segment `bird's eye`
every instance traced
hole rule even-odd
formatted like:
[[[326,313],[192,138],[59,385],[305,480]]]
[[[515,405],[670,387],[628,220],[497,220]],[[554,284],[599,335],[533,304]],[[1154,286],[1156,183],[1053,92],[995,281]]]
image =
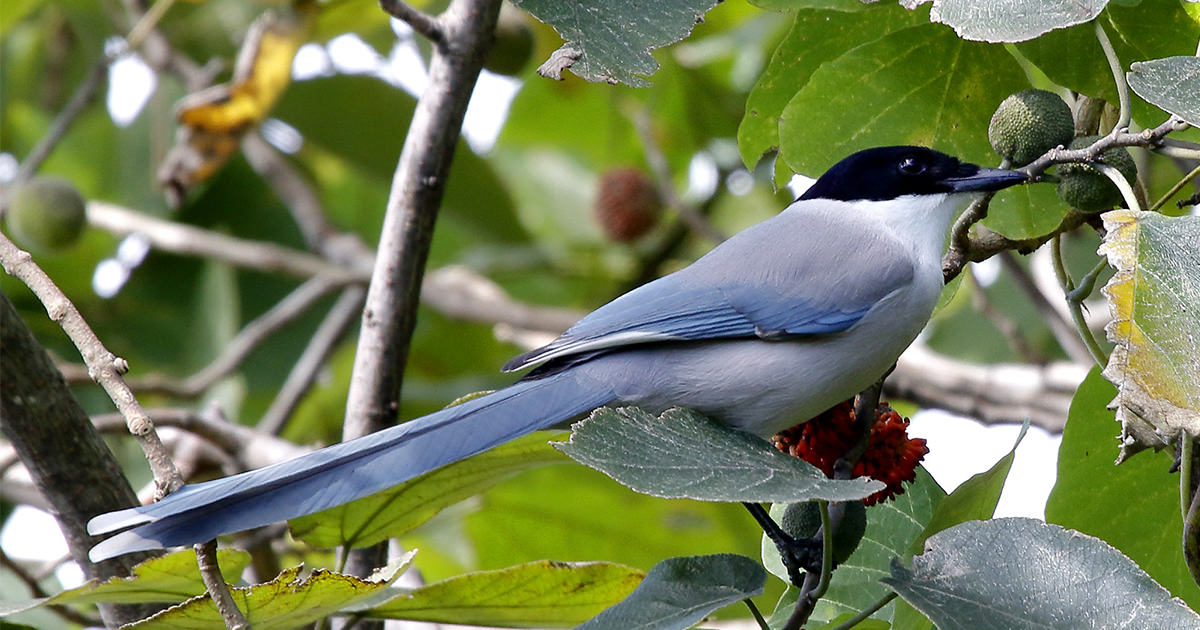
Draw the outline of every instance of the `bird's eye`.
[[[918,175],[924,172],[926,168],[925,164],[916,158],[910,156],[902,159],[898,166],[899,170],[906,175]]]

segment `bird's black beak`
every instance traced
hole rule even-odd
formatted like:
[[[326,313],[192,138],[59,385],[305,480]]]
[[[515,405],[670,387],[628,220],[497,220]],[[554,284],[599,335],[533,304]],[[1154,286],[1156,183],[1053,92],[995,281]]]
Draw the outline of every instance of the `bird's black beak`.
[[[975,167],[972,173],[965,174],[961,171],[954,176],[943,180],[944,184],[948,186],[952,192],[995,191],[1015,185],[1027,182],[1030,178],[1025,173],[1013,170],[992,169]]]

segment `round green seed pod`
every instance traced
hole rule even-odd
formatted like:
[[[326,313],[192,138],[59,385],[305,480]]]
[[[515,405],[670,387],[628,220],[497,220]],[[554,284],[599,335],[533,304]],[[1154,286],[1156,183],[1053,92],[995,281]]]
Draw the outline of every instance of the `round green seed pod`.
[[[1066,203],[1084,212],[1097,212],[1110,209],[1124,201],[1120,191],[1110,179],[1094,167],[1083,163],[1068,163],[1057,165],[1056,171],[1060,181],[1057,188],[1058,196]],[[1101,161],[1118,169],[1132,187],[1138,178],[1136,165],[1128,150],[1123,147],[1117,147],[1108,150],[1101,154]],[[1100,136],[1084,136],[1071,141],[1070,149],[1086,148],[1097,141]]]
[[[989,140],[996,153],[1010,160],[1013,166],[1022,166],[1031,162],[1049,150],[1070,142],[1074,132],[1074,121],[1069,107],[1058,95],[1044,90],[1030,89],[1011,95],[1002,102],[991,118],[988,131]]]
[[[845,502],[845,512],[842,520],[837,529],[833,542],[833,558],[835,563],[841,564],[853,553],[864,535],[866,526],[866,507],[859,501]],[[795,538],[801,539],[814,537],[821,524],[820,511],[815,501],[789,504],[780,521],[781,528],[787,533]]]
[[[493,72],[509,76],[514,76],[521,72],[533,57],[535,45],[535,36],[528,17],[520,10],[505,2],[501,8],[495,32],[495,38],[484,62],[484,67]]]
[[[85,201],[73,184],[61,178],[37,175],[21,186],[12,198],[7,215],[8,230],[18,244],[34,251],[48,253],[66,248],[78,241],[86,226]]]

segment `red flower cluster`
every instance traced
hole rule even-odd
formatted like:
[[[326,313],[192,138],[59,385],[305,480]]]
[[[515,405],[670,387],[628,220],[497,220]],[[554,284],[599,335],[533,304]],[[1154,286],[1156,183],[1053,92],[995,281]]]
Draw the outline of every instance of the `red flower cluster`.
[[[907,437],[908,421],[885,403],[879,403],[867,448],[853,470],[854,477],[868,476],[884,482],[888,487],[862,500],[868,506],[890,499],[904,492],[903,483],[914,481],[916,466],[929,451],[924,439]],[[858,443],[860,436],[854,432],[855,413],[852,400],[837,405],[809,421],[786,430],[776,435],[773,440],[778,449],[809,462],[832,477],[835,462]]]

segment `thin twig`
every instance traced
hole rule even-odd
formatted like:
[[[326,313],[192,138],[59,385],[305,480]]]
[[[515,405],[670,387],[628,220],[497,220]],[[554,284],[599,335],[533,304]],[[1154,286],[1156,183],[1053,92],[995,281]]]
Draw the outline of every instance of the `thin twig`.
[[[893,591],[889,593],[874,603],[837,626],[829,630],[849,630],[857,625],[898,597],[897,593]]]
[[[104,202],[91,201],[87,205],[87,217],[90,225],[118,235],[137,234],[143,236],[157,249],[183,255],[211,258],[237,266],[268,272],[278,272],[301,278],[321,276],[336,284],[360,283],[366,280],[365,272],[335,264],[316,256],[272,243],[236,238],[184,224],[161,219]]]
[[[957,276],[968,262],[978,262],[1004,250],[1014,250],[1020,253],[1028,253],[1060,234],[1074,229],[1089,220],[1091,216],[1075,211],[1069,212],[1060,225],[1048,234],[1026,239],[1009,239],[980,225],[972,237],[969,232],[986,214],[986,205],[982,199],[973,203],[956,222],[951,234],[951,244],[943,259],[943,272],[946,283]],[[1099,138],[1090,146],[1078,149],[1053,149],[1019,170],[1027,174],[1034,180],[1052,165],[1069,162],[1083,162],[1096,163],[1103,152],[1114,147],[1138,146],[1150,148],[1162,147],[1168,134],[1185,128],[1187,124],[1179,116],[1172,115],[1159,126],[1136,133],[1130,133],[1121,128]]]
[[[95,63],[49,128],[21,163],[9,189],[14,189],[33,175],[66,134],[75,121],[93,101],[107,77],[108,68],[111,60],[106,57]],[[7,206],[7,201],[2,201],[3,206]]]
[[[644,107],[628,115],[641,142],[647,163],[655,179],[657,189],[666,206],[675,209],[682,221],[698,234],[706,239],[715,243],[722,243],[727,237],[713,226],[708,220],[694,205],[684,202],[677,193],[666,157],[654,136],[651,117]]]
[[[291,442],[243,425],[225,421],[190,409],[165,408],[157,409],[147,409],[147,414],[158,426],[175,428],[186,431],[207,441],[241,461],[247,468],[260,468],[311,452],[310,448],[295,445]],[[115,414],[100,414],[92,417],[93,424],[103,433],[118,431],[119,416]]]
[[[185,398],[191,398],[201,395],[217,382],[231,373],[260,345],[276,332],[302,316],[319,300],[334,289],[336,285],[319,276],[305,282],[268,310],[245,326],[225,347],[220,355],[204,368],[180,382],[176,380],[153,374],[141,379],[131,379],[131,386],[140,391],[162,393]]]
[[[973,307],[988,320],[1007,340],[1010,347],[1027,362],[1035,364],[1042,364],[1046,363],[1046,357],[1029,343],[1020,328],[1014,320],[994,307],[985,289],[978,281],[973,273],[969,273],[965,276],[971,283],[971,298]]]
[[[199,565],[199,569],[207,590],[226,626],[230,630],[244,630],[250,627],[248,622],[238,608],[217,564],[217,544],[215,540],[207,542],[196,544],[195,548]]]
[[[1172,197],[1180,191],[1183,187],[1192,182],[1195,178],[1200,177],[1200,165],[1198,165],[1182,178],[1173,185],[1161,198],[1147,209],[1151,211],[1157,211]]]
[[[310,342],[294,365],[275,398],[258,423],[258,429],[267,434],[278,435],[316,379],[317,374],[356,319],[360,317],[365,291],[362,287],[348,287],[343,292],[312,336]]]
[[[182,478],[172,463],[150,420],[121,377],[130,368],[125,360],[109,352],[92,330],[75,306],[32,259],[28,253],[19,249],[4,235],[0,233],[0,261],[6,271],[26,284],[44,305],[50,318],[62,327],[81,354],[92,378],[103,387],[125,419],[129,430],[138,440],[149,462],[156,481],[164,492],[172,491],[182,485]]]
[[[1023,292],[1040,315],[1066,354],[1074,361],[1085,364],[1091,362],[1091,355],[1076,333],[1073,326],[1065,319],[1059,309],[1054,306],[1038,286],[1026,268],[1020,264],[1015,255],[1010,251],[1003,251],[997,256],[1002,265],[1019,289]]]
[[[432,42],[437,43],[441,42],[444,35],[439,20],[415,8],[402,0],[380,0],[380,6],[383,11],[409,25],[416,32],[421,34]]]
[[[1073,301],[1068,298],[1069,310],[1076,327],[1077,332],[1086,345],[1093,360],[1099,367],[1103,368],[1107,365],[1108,359],[1107,353],[1102,349],[1087,324],[1082,312],[1082,300]],[[1061,242],[1061,236],[1056,236],[1051,242],[1052,247],[1051,251],[1056,274],[1063,289],[1065,295],[1070,296],[1076,288],[1066,268],[1062,253]]]
[[[153,473],[158,493],[164,494],[174,491],[183,485],[183,479],[155,430],[152,422],[121,377],[129,370],[128,362],[107,350],[75,306],[32,259],[28,253],[19,249],[4,235],[0,233],[0,262],[8,273],[19,279],[31,289],[45,307],[50,318],[61,326],[80,352],[92,378],[102,386],[126,421],[129,430],[139,442]],[[198,550],[198,560],[201,564],[210,563],[215,566],[216,557],[209,558]]]

